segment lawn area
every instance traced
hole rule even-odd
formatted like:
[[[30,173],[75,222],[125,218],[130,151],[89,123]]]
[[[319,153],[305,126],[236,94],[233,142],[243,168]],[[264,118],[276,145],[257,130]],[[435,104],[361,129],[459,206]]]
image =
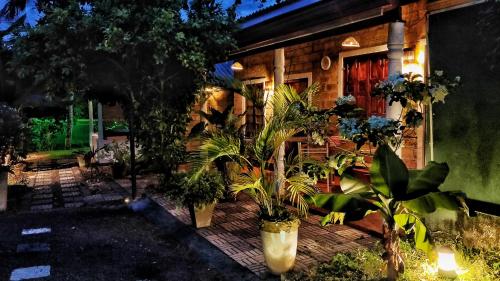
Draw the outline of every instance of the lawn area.
[[[87,148],[77,148],[66,150],[54,150],[50,151],[34,152],[29,154],[27,158],[27,161],[39,161],[44,160],[46,161],[69,158],[74,158],[76,153],[85,153],[89,151],[89,148],[85,147]]]

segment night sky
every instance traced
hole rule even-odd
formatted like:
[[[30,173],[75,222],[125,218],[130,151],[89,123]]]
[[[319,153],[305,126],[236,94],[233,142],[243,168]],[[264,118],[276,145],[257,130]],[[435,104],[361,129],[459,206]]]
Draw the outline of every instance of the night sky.
[[[258,0],[243,0],[242,3],[238,9],[238,16],[245,16],[261,8],[274,4],[275,0],[268,0],[263,4]],[[35,24],[39,16],[35,9],[33,3],[34,5],[35,0],[31,0],[26,10],[27,18],[27,22],[31,24]],[[225,7],[230,6],[233,2],[233,0],[221,0]],[[8,23],[7,24],[3,18],[0,24],[0,29],[4,29]],[[3,7],[8,0],[0,0],[0,7]]]

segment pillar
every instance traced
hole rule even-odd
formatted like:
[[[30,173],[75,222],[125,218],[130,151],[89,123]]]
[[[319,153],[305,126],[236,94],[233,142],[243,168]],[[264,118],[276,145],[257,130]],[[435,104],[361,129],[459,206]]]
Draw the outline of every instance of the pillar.
[[[275,89],[280,85],[284,84],[285,80],[284,81],[285,67],[285,61],[284,48],[279,48],[274,51],[274,87]],[[284,159],[285,155],[285,144],[282,144],[279,149],[276,161],[276,167],[275,174],[277,181],[277,188],[279,188],[283,182],[285,171],[285,163]]]
[[[89,123],[89,145],[91,149],[93,149],[92,144],[92,136],[94,131],[93,124],[93,104],[92,100],[88,100],[88,105]]]
[[[103,123],[103,116],[102,107],[102,103],[99,102],[97,106],[98,116],[98,148],[102,148],[104,145],[104,137],[103,132],[104,134]]]
[[[404,23],[397,21],[389,24],[388,42],[387,45],[388,49],[389,71],[389,77],[396,75],[402,74],[403,63],[402,61],[403,57],[404,37]],[[390,107],[387,100],[386,111],[386,117],[397,120],[401,116],[402,107],[400,103],[393,103]],[[395,152],[401,157],[401,149],[400,148]]]

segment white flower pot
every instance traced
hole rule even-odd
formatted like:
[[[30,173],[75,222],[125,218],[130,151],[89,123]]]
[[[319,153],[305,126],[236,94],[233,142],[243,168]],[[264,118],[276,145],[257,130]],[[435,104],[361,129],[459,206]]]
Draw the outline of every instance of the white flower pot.
[[[261,236],[265,260],[270,272],[276,275],[279,275],[288,271],[294,267],[297,249],[298,235],[298,228],[300,224],[299,218],[292,221],[279,222],[261,221]]]
[[[0,171],[0,212],[6,211],[7,207],[8,193],[8,172]]]

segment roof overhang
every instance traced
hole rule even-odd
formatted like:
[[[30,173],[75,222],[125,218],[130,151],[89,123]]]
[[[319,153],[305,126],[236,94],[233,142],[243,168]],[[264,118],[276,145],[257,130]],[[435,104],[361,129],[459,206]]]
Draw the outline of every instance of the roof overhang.
[[[238,44],[239,48],[230,54],[232,59],[248,55],[273,49],[283,47],[308,41],[361,29],[367,27],[385,23],[400,20],[400,2],[409,2],[407,1],[381,0],[329,0],[317,2],[302,8],[272,18],[255,25],[244,28],[239,31],[237,35]]]

